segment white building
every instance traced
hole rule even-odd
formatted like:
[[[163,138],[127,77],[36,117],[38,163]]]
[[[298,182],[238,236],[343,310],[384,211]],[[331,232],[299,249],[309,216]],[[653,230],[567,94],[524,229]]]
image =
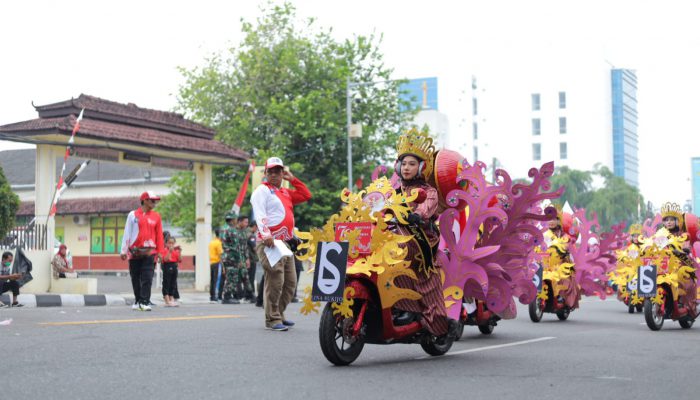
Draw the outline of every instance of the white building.
[[[472,81],[472,128],[470,138],[464,138],[457,147],[470,146],[472,151],[465,154],[470,160],[481,160],[491,167],[505,168],[514,178],[526,177],[529,169],[553,160],[556,167],[565,165],[577,170],[592,170],[596,164],[605,166],[634,186],[638,186],[636,76],[633,70],[611,68],[609,64],[601,62],[582,66],[577,64],[576,73],[566,68],[539,71],[524,77],[486,75],[484,79],[475,76]],[[585,76],[581,76],[581,71],[586,71]]]

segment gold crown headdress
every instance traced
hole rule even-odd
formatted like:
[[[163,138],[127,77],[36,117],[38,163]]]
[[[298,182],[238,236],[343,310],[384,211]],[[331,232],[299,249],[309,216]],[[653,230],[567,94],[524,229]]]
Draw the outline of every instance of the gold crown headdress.
[[[642,234],[642,228],[641,224],[632,224],[630,227],[628,232],[630,235],[631,236],[636,238],[638,236]]]
[[[427,132],[419,131],[414,127],[400,136],[397,145],[397,153],[399,159],[405,155],[414,155],[422,160],[426,164],[422,172],[423,177],[427,179],[431,174],[433,170],[434,157],[435,149],[432,138],[430,138]]]
[[[661,208],[661,215],[663,220],[668,217],[672,217],[676,218],[680,225],[683,220],[683,215],[681,209],[679,205],[675,203],[668,202],[663,204]]]

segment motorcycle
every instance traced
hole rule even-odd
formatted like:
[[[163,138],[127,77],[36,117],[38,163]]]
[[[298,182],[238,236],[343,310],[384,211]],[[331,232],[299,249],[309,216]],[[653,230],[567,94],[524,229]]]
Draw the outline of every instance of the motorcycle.
[[[449,351],[455,339],[448,335],[436,337],[423,328],[417,315],[406,324],[398,325],[391,307],[382,303],[382,299],[377,288],[380,278],[375,272],[369,277],[360,273],[346,276],[345,292],[349,295],[344,299],[352,313],[345,313],[337,311],[341,306],[331,302],[327,303],[322,312],[319,330],[320,346],[325,357],[332,363],[339,366],[352,364],[360,354],[365,344],[393,344],[398,343],[419,344],[426,353],[432,356],[441,356]]]
[[[457,337],[454,339],[458,342],[461,338],[464,330],[464,326],[476,326],[481,333],[485,335],[490,335],[494,330],[497,325],[497,323],[501,318],[487,308],[486,302],[476,299],[470,299],[462,303],[462,307],[460,313],[460,326]]]

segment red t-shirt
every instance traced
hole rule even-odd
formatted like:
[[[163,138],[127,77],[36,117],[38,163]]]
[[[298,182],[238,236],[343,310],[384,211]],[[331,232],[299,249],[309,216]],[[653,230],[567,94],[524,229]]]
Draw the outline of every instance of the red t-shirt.
[[[167,256],[168,252],[168,251],[167,247],[164,252],[164,257],[163,262],[166,263],[175,263],[179,262],[179,259],[182,251],[177,248],[173,248],[170,252],[170,257]]]

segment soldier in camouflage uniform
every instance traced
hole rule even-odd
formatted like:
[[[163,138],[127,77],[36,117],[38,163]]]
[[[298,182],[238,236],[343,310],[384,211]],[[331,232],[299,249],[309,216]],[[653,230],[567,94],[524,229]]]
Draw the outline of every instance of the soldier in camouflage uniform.
[[[241,230],[237,226],[235,213],[229,212],[226,216],[227,227],[223,230],[221,239],[223,248],[222,261],[225,269],[226,281],[224,288],[224,304],[239,304],[239,285],[242,284],[244,291],[251,291],[246,266],[249,265],[248,254],[246,246],[247,236],[241,234]],[[238,217],[238,226],[243,219],[247,225],[247,217]]]

